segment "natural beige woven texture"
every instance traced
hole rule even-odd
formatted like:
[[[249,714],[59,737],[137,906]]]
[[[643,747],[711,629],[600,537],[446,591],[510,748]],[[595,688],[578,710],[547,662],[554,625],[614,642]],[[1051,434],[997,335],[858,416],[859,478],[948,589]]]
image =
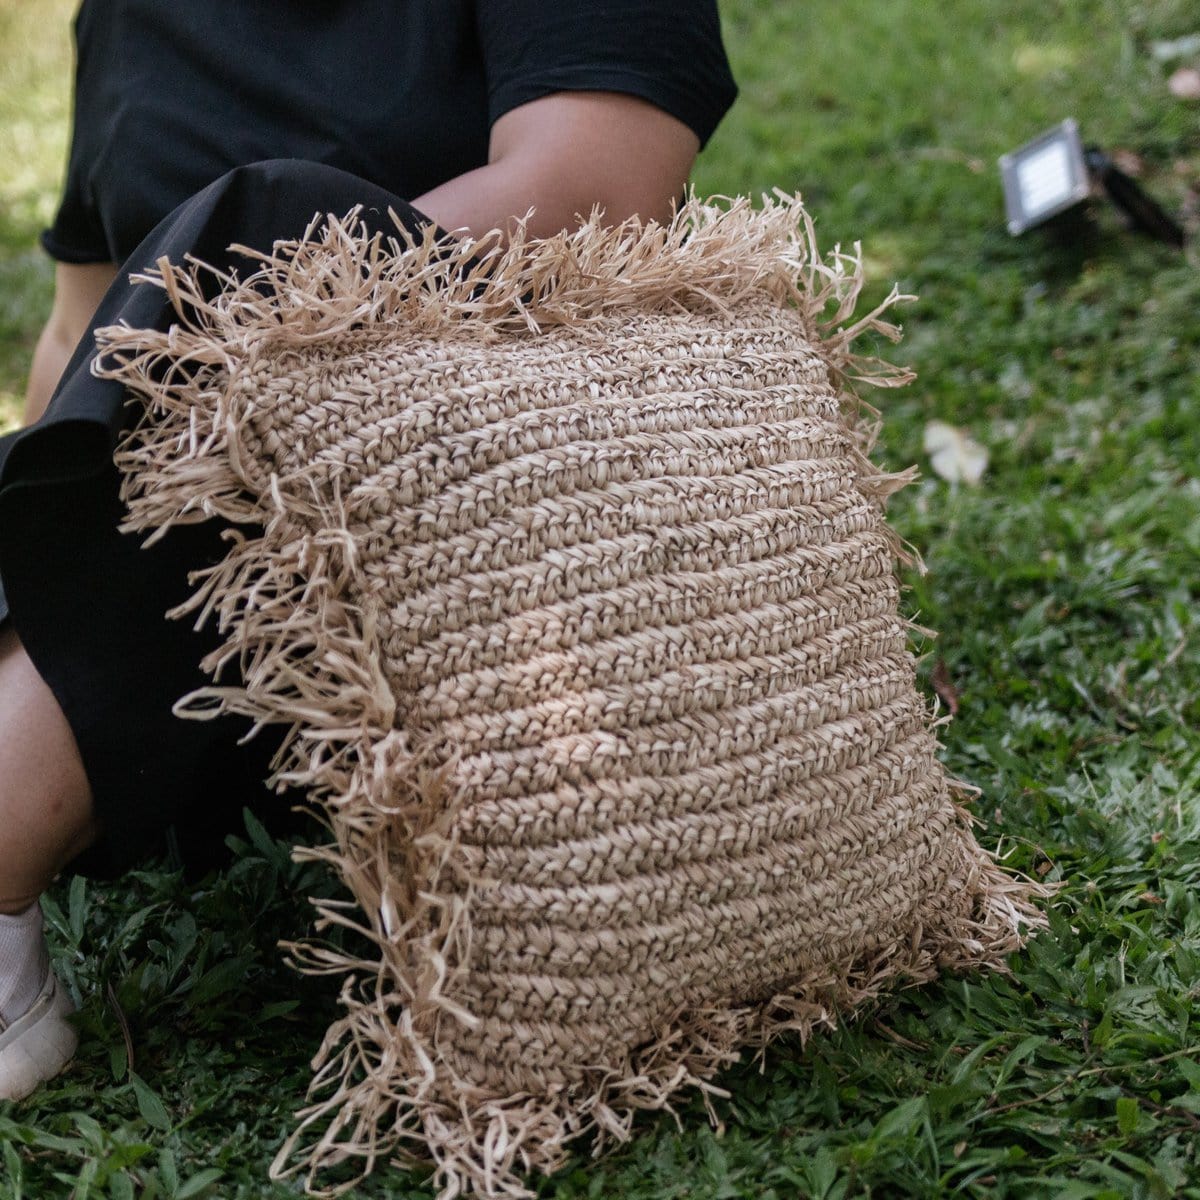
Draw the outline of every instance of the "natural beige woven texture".
[[[572,237],[515,246],[476,269],[461,249],[370,243],[341,220],[266,259],[257,278],[204,303],[193,273],[163,268],[181,320],[171,335],[109,329],[108,365],[157,410],[123,453],[132,526],[148,530],[217,513],[248,528],[201,583],[194,607],[215,609],[229,636],[220,660],[238,659],[244,680],[190,699],[188,710],[232,709],[293,726],[279,779],[306,788],[325,812],[335,843],[320,853],[340,871],[358,906],[324,906],[322,918],[362,928],[379,958],[358,962],[315,944],[297,951],[306,967],[346,974],[346,1015],[326,1039],[305,1124],[310,1167],[387,1152],[414,1138],[436,1158],[444,1193],[524,1194],[517,1171],[558,1165],[564,1140],[592,1127],[622,1137],[635,1107],[655,1106],[776,1031],[828,1023],[888,981],[1003,959],[1031,914],[1022,890],[977,847],[948,790],[899,611],[895,540],[882,520],[882,499],[904,480],[876,472],[844,378],[856,371],[848,343],[864,326],[891,332],[875,314],[844,330],[859,282],[843,256],[820,262],[798,201],[757,211],[690,206],[672,228],[605,232],[594,223]],[[899,373],[866,364],[875,382],[902,383]]]

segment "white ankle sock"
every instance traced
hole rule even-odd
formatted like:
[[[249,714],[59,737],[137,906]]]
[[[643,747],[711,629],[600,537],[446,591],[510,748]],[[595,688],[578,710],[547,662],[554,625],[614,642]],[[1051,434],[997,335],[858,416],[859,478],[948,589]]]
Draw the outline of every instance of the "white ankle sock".
[[[43,931],[42,915],[39,904],[36,902],[23,912],[12,915],[0,914],[0,1028],[10,1024],[28,1011],[44,986],[49,968],[48,954]]]

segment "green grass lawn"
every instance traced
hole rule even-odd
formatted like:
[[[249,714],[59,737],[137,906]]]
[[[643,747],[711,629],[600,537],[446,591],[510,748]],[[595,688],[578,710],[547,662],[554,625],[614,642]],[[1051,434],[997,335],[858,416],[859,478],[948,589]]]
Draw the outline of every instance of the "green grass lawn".
[[[49,308],[53,266],[36,244],[37,234],[52,218],[66,153],[71,91],[70,4],[57,0],[0,0],[0,427],[12,427],[19,419],[26,375],[35,340]]]
[[[1200,31],[1194,0],[1018,0],[1004,5],[910,0],[726,0],[722,10],[743,98],[706,153],[695,177],[701,192],[802,191],[826,244],[862,238],[877,297],[894,280],[921,299],[903,312],[907,338],[893,356],[919,371],[914,386],[874,397],[887,417],[879,455],[890,468],[922,461],[926,476],[893,501],[894,525],[922,551],[929,573],[910,579],[910,612],[941,634],[924,659],[956,692],[960,712],[942,732],[948,767],[979,787],[980,839],[1022,870],[1063,884],[1047,932],[1011,961],[1012,975],[950,980],[887,1000],[852,1026],[727,1071],[716,1133],[697,1104],[639,1120],[634,1141],[596,1163],[583,1152],[538,1194],[562,1200],[905,1197],[1200,1198],[1200,478],[1200,277],[1192,260],[1124,232],[1105,210],[1078,245],[1005,234],[995,157],[1070,114],[1091,140],[1138,155],[1147,185],[1173,210],[1194,212],[1200,187],[1200,105],[1173,98],[1152,44]],[[332,885],[251,826],[230,869],[197,885],[158,869],[106,886],[64,879],[48,906],[59,967],[82,1000],[83,1043],[74,1069],[26,1104],[0,1104],[0,1200],[281,1197],[295,1192],[265,1178],[337,998],[332,982],[295,977],[274,946],[305,928],[305,896]],[[65,148],[69,5],[59,0],[0,0],[0,403],[11,422],[52,277],[33,240],[52,210]],[[992,463],[979,488],[952,488],[927,470],[920,439],[932,417],[962,426],[989,449]],[[428,1199],[420,1175],[381,1170],[356,1195]]]

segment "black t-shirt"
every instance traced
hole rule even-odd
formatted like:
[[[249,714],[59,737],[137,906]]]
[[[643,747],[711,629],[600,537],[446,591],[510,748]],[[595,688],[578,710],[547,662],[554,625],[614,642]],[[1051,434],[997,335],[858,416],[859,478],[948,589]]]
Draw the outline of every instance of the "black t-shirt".
[[[560,90],[608,90],[640,96],[686,123],[705,143],[737,94],[721,41],[715,0],[274,0],[84,0],[76,24],[78,54],[74,132],[63,203],[42,243],[53,257],[66,262],[122,262],[154,226],[181,202],[235,166],[281,157],[315,160],[357,174],[401,196],[412,197],[486,162],[490,126],[509,109]]]

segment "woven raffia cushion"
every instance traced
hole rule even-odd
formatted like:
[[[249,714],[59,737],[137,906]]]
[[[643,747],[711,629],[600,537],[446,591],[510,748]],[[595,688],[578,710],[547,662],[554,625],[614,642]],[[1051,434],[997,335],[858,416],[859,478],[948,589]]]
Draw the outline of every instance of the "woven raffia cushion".
[[[322,1167],[361,1154],[365,1168],[415,1142],[435,1159],[444,1194],[525,1195],[519,1171],[557,1167],[566,1140],[588,1130],[623,1137],[635,1108],[656,1106],[775,1033],[830,1023],[889,982],[1000,962],[1034,916],[1027,893],[976,845],[936,758],[928,706],[916,689],[883,501],[904,479],[876,471],[847,378],[902,383],[900,373],[848,353],[862,329],[891,330],[874,314],[848,326],[860,282],[854,260],[817,257],[798,200],[757,210],[689,205],[670,228],[584,229],[473,262],[469,247],[367,239],[350,215],[262,260],[260,272],[205,302],[196,269],[162,271],[182,319],[170,333],[108,329],[106,369],[146,399],[151,414],[121,452],[132,528],[145,531],[216,515],[245,527],[224,562],[201,577],[193,607],[217,613],[228,639],[208,669],[236,660],[243,677],[183,702],[193,716],[226,709],[291,727],[277,780],[307,789],[333,834],[320,854],[339,871],[359,910],[325,904],[320,919],[362,928],[379,961],[364,961],[313,942],[301,956],[308,968],[345,973],[344,1012],[319,1053],[311,1104],[275,1169],[303,1160],[314,1185]]]

